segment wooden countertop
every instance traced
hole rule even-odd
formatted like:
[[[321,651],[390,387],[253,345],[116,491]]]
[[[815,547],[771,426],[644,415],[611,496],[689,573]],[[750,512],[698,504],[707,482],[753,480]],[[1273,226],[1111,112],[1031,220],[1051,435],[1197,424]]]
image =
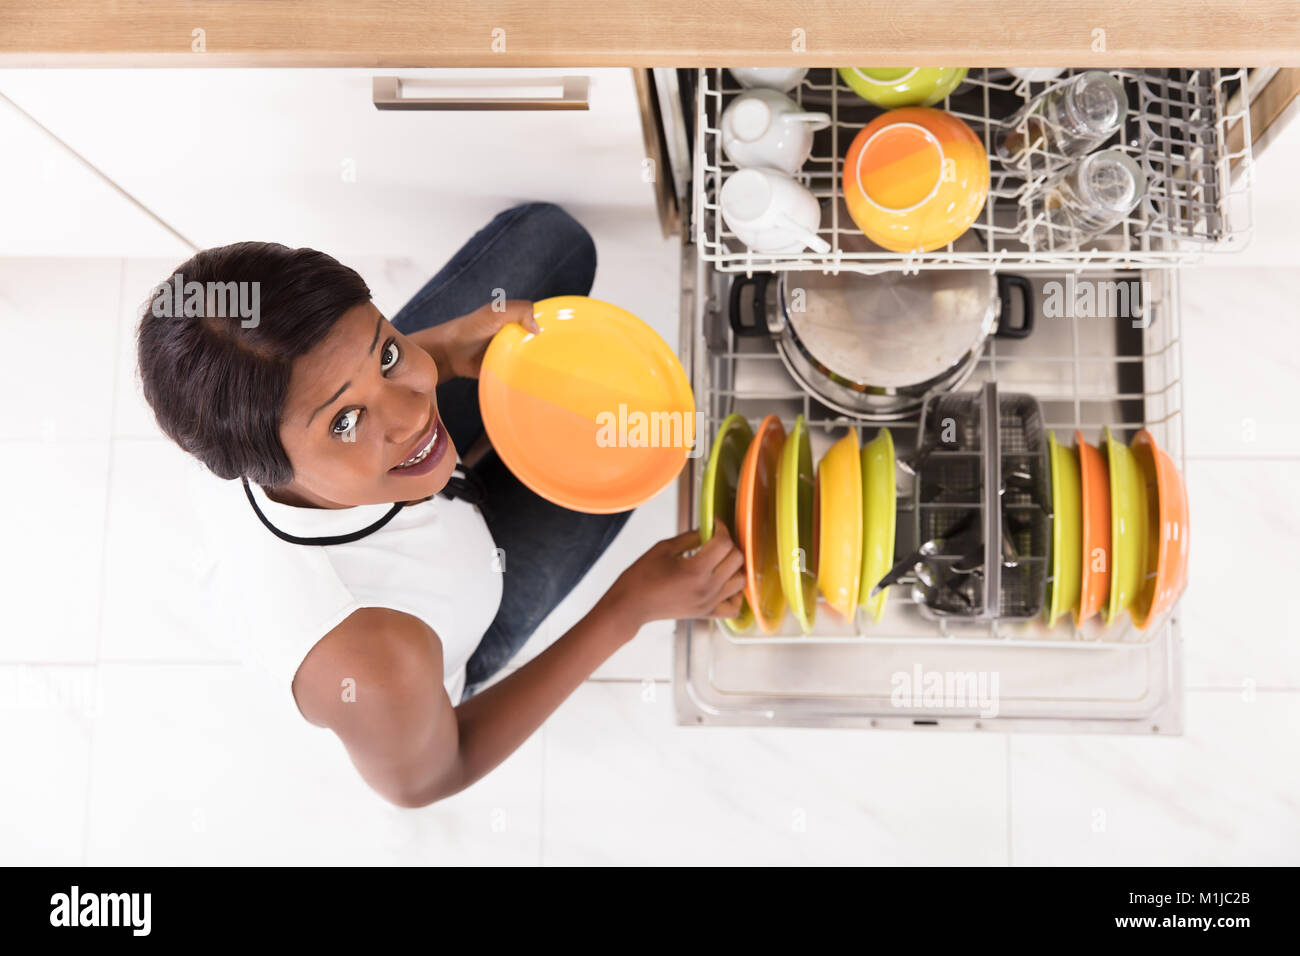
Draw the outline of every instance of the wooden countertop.
[[[1023,0],[820,0],[659,0],[653,3],[618,0],[117,0],[0,0],[0,66],[232,66],[519,67],[766,65],[890,65],[1247,66],[1300,65],[1300,12],[1296,0],[1069,0],[1052,3]]]

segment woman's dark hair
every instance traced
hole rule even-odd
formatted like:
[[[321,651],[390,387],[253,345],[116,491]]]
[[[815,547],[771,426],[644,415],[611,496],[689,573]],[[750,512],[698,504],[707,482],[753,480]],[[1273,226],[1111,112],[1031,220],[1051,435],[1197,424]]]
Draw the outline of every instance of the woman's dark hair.
[[[290,483],[294,472],[278,435],[293,362],[318,344],[348,309],[371,300],[370,290],[357,272],[324,253],[308,248],[291,249],[275,242],[241,242],[199,252],[176,269],[143,303],[137,335],[137,357],[144,395],[162,431],[224,480],[242,477],[269,488]]]

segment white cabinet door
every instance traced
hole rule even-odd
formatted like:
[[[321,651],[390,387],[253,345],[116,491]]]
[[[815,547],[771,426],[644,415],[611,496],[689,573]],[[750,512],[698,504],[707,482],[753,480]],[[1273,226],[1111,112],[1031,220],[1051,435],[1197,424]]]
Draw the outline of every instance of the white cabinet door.
[[[440,223],[482,222],[509,204],[526,200],[554,200],[581,217],[584,209],[653,222],[653,188],[644,175],[644,147],[631,71],[622,68],[587,70],[360,70],[350,69],[0,70],[0,90],[200,248],[249,238],[318,247],[337,255],[447,256],[466,238],[460,225],[449,236]],[[393,76],[418,83],[567,75],[588,75],[590,109],[551,111],[379,111],[372,102],[372,77]],[[159,249],[117,245],[115,254],[158,254]]]

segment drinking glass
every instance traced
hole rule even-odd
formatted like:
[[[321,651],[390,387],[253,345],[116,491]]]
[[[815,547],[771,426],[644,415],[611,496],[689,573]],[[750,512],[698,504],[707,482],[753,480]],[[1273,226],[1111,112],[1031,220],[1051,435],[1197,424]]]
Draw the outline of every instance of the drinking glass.
[[[1003,163],[1014,166],[1024,165],[1030,156],[1039,153],[1053,158],[1070,159],[1082,156],[1101,144],[1122,127],[1128,110],[1127,97],[1122,82],[1110,74],[1096,70],[1083,73],[1050,88],[1029,102],[1008,121],[999,133],[996,150]]]
[[[1060,250],[1076,248],[1122,222],[1146,194],[1146,177],[1136,161],[1121,151],[1112,149],[1094,153],[1055,174],[1041,186],[1041,217],[1035,217],[1027,239],[1033,248]]]

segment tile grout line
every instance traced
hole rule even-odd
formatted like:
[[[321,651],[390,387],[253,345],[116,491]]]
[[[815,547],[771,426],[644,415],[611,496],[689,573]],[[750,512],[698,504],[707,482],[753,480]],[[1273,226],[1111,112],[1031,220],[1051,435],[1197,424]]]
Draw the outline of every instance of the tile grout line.
[[[242,661],[229,659],[139,658],[114,657],[95,660],[60,660],[0,659],[0,668],[26,667],[57,668],[63,667],[72,668],[97,667],[102,664],[118,666],[156,666],[160,667],[219,666],[238,668],[245,666]],[[657,685],[671,685],[673,678],[644,678],[592,677],[584,680],[584,684],[623,684],[642,686],[648,679]],[[1240,683],[1225,684],[1189,684],[1184,687],[1189,693],[1237,693],[1243,689]],[[1260,693],[1293,694],[1300,693],[1300,685],[1281,685],[1277,686],[1256,686],[1253,691]]]
[[[539,781],[539,829],[538,862],[539,868],[544,867],[545,849],[546,769],[546,761],[549,721],[549,717],[543,724],[541,730],[541,751]]]
[[[101,665],[152,666],[222,666],[237,667],[244,666],[242,661],[225,659],[206,659],[200,658],[190,659],[168,658],[121,658],[112,657],[100,659],[79,661],[59,660],[53,661],[31,660],[0,660],[0,667],[16,667],[23,666],[49,668],[66,667],[97,667]]]
[[[1240,683],[1235,685],[1186,685],[1185,690],[1190,693],[1242,693],[1243,687]],[[1300,693],[1300,687],[1279,686],[1257,687],[1252,688],[1255,693],[1266,693],[1289,694]]]
[[[10,98],[0,92],[0,100],[6,103],[16,112],[23,117],[108,186],[178,239],[195,253],[200,252],[200,247],[186,237],[103,171]]]
[[[102,674],[101,661],[107,574],[109,533],[111,517],[111,500],[114,451],[112,436],[116,410],[119,371],[120,329],[121,313],[125,291],[126,258],[119,259],[119,293],[114,314],[114,344],[112,358],[112,380],[110,384],[109,433],[104,500],[105,510],[102,527],[101,558],[98,580],[99,592],[94,665],[95,680],[102,700]],[[81,862],[84,867],[88,861],[91,821],[91,799],[93,783],[94,751],[97,734],[97,721],[90,724],[87,775],[83,821]],[[97,715],[97,720],[102,718],[102,712]]]
[[[1014,867],[1013,826],[1012,785],[1012,757],[1011,734],[1004,734],[1006,765],[1006,829],[1007,867]]]
[[[1209,462],[1249,462],[1253,463],[1290,462],[1300,461],[1300,454],[1293,454],[1280,453],[1276,454],[1184,454],[1184,460],[1188,462],[1204,461]]]

